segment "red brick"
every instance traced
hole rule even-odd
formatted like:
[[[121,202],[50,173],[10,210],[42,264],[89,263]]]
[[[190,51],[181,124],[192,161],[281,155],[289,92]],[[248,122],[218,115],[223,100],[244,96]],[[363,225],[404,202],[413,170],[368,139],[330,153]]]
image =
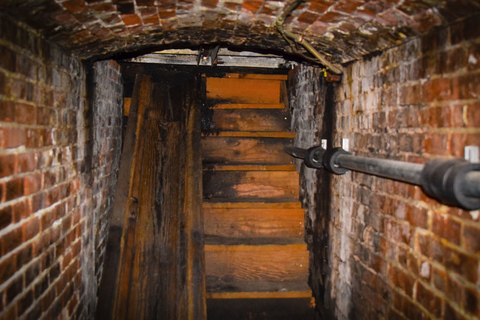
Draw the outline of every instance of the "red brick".
[[[36,166],[37,166],[36,159],[36,154],[34,153],[23,153],[17,155],[17,160],[18,164],[17,165],[17,169],[18,173],[22,173],[29,172],[35,170]]]
[[[17,276],[17,278],[12,281],[8,286],[6,292],[6,305],[9,305],[16,297],[22,293],[23,289],[23,277],[21,276]]]
[[[422,283],[418,282],[417,285],[416,300],[421,304],[430,312],[437,317],[440,317],[442,310],[442,300],[432,292],[423,285]]]
[[[22,178],[16,178],[6,182],[6,201],[10,201],[18,198],[23,196],[24,194],[24,179]]]
[[[19,221],[28,217],[31,213],[31,208],[30,204],[28,200],[22,200],[24,201],[19,201],[12,205],[13,216],[15,222],[19,222]]]
[[[409,275],[400,269],[392,265],[388,267],[388,278],[391,283],[396,287],[403,290],[408,296],[412,297],[413,291],[413,287],[415,282],[414,278]]]
[[[455,320],[465,320],[468,318],[466,318],[454,309],[449,303],[445,303],[444,319]]]
[[[9,206],[8,206],[1,209],[0,210],[0,230],[8,226],[12,221],[12,208]]]
[[[14,154],[3,154],[1,155],[0,156],[0,178],[6,177],[14,175],[16,171],[17,163],[16,155]]]
[[[0,262],[0,285],[4,283],[6,281],[17,271],[16,260],[16,256],[11,254],[8,258],[4,259]]]
[[[158,16],[156,15],[151,15],[153,16],[146,17],[142,19],[144,25],[158,25],[160,22],[160,20]]]
[[[479,292],[476,290],[469,288],[465,288],[464,295],[464,309],[469,313],[477,317],[480,315],[480,301]]]
[[[428,213],[426,209],[414,206],[406,205],[406,219],[410,224],[411,226],[418,227],[425,229],[429,228],[428,227]]]
[[[24,242],[32,238],[38,234],[40,230],[40,226],[39,219],[36,217],[32,217],[22,225],[23,229],[24,238]]]
[[[140,25],[142,24],[142,20],[141,19],[138,15],[134,14],[125,14],[121,16],[123,21],[127,26]]]
[[[449,216],[436,213],[432,214],[432,230],[436,235],[458,245],[460,244],[460,240],[461,224],[453,219]]]
[[[437,155],[449,155],[448,140],[449,136],[445,134],[435,133],[427,133],[424,144],[426,154],[427,153]]]
[[[16,254],[17,260],[17,268],[21,268],[23,266],[27,264],[32,260],[33,254],[33,248],[31,244],[29,244],[27,245],[22,247],[22,249]]]
[[[25,137],[25,133],[23,129],[19,128],[0,128],[0,146],[2,146],[7,149],[10,148],[15,148],[24,145],[26,140]]]
[[[423,96],[426,102],[438,101],[451,100],[456,100],[453,99],[452,84],[450,79],[446,78],[436,78],[426,82],[423,88],[424,89]]]
[[[42,189],[41,188],[41,174],[42,173],[38,172],[37,173],[33,173],[26,176],[24,180],[24,194],[26,195],[30,195],[37,192]]]
[[[2,249],[2,255],[4,255],[10,252],[21,244],[23,239],[22,233],[22,229],[19,227],[10,231],[6,234],[3,235],[0,239],[0,241]]]
[[[453,90],[452,99],[450,100],[463,99],[478,99],[478,94],[477,90],[480,86],[480,74],[466,74],[468,75],[461,76],[457,78],[452,79]]]
[[[15,122],[21,124],[28,124],[32,125],[36,124],[36,108],[33,106],[25,104],[17,103],[15,105]]]
[[[473,226],[465,225],[463,231],[463,241],[465,248],[465,249],[469,250],[473,253],[480,255],[480,228],[475,227]]]
[[[445,247],[435,238],[429,235],[420,233],[417,236],[417,250],[423,255],[430,258],[442,263],[443,262],[446,251]]]
[[[478,273],[479,261],[475,257],[464,254],[452,248],[445,247],[445,266],[451,271],[455,272],[461,276],[468,281],[473,283],[477,283],[478,279]]]

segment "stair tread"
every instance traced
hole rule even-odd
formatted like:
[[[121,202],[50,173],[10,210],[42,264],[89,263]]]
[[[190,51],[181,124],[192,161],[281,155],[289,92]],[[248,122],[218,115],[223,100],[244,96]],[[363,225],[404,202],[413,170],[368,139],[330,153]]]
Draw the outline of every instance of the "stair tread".
[[[261,291],[243,292],[212,292],[206,293],[206,298],[209,299],[264,299],[279,298],[283,299],[296,298],[312,298],[312,292],[310,288],[305,290],[287,291],[267,291],[259,292]]]
[[[220,76],[209,75],[208,77],[212,78],[243,79],[254,79],[273,80],[287,80],[289,75],[285,74],[270,74],[242,73],[227,73]],[[206,76],[205,74],[202,76]]]
[[[296,171],[296,166],[292,164],[280,165],[246,164],[205,164],[203,170],[206,171]]]
[[[298,199],[292,198],[263,198],[249,199],[249,201],[245,201],[244,199],[220,199],[204,199],[203,204],[203,208],[261,208],[259,209],[266,208],[274,209],[277,208],[284,208],[297,209],[302,208],[302,206]]]
[[[261,238],[231,237],[227,237],[212,235],[205,235],[205,246],[217,246],[221,245],[230,246],[240,246],[238,245],[247,246],[254,246],[277,245],[285,245],[300,244],[304,244],[304,240],[303,237],[298,237],[294,238],[290,237],[282,237],[272,238],[274,237],[267,238],[265,237]]]
[[[211,109],[285,109],[285,105],[282,103],[219,103],[212,106]]]
[[[283,131],[285,132],[269,131],[215,131],[209,132],[205,131],[201,134],[203,138],[228,137],[241,137],[264,138],[287,138],[292,139],[296,137],[296,132],[291,132]]]

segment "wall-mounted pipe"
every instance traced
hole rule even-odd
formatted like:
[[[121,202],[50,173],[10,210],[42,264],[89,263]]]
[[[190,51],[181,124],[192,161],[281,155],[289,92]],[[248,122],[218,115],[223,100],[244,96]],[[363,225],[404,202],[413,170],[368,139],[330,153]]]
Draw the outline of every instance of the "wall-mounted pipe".
[[[445,204],[460,207],[467,210],[480,210],[480,163],[471,163],[463,159],[433,159],[424,164],[418,164],[398,161],[355,156],[340,148],[335,148],[326,150],[320,147],[313,147],[307,150],[294,147],[285,147],[285,151],[294,157],[303,159],[308,167],[320,169],[324,168],[335,174],[343,174],[349,170],[356,171],[421,186],[425,193]]]
[[[275,22],[275,25],[277,29],[287,40],[290,39],[297,43],[301,45],[317,59],[319,63],[325,66],[325,68],[336,74],[342,74],[342,68],[332,63],[327,60],[309,43],[301,36],[295,34],[289,31],[284,28],[284,23],[287,16],[305,0],[295,0],[286,6],[284,11],[280,14]]]

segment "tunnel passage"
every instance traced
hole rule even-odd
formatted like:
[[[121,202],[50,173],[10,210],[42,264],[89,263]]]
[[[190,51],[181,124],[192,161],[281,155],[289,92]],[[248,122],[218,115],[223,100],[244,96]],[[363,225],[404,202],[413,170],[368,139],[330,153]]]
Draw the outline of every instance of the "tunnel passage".
[[[122,129],[122,68],[114,61],[165,48],[198,48],[204,45],[223,44],[231,48],[282,53],[289,59],[299,61],[272,24],[285,5],[283,1],[108,1],[54,0],[22,1],[6,0],[0,4],[0,241],[0,317],[5,319],[26,318],[92,318],[96,309],[98,285],[102,278],[107,235],[117,181]],[[479,9],[477,1],[306,1],[286,20],[286,27],[301,35],[330,60],[343,65],[341,82],[325,84],[322,68],[304,62],[289,73],[289,100],[297,146],[308,148],[326,138],[331,146],[340,146],[343,138],[349,139],[351,151],[359,155],[377,154],[381,157],[422,163],[437,157],[464,157],[464,146],[479,145]],[[429,198],[417,187],[357,173],[329,178],[299,165],[301,188],[311,265],[309,282],[316,300],[317,311],[328,319],[426,318],[473,319],[479,317],[479,291],[480,229],[478,212],[470,212],[443,205]],[[332,128],[325,131],[325,122]]]

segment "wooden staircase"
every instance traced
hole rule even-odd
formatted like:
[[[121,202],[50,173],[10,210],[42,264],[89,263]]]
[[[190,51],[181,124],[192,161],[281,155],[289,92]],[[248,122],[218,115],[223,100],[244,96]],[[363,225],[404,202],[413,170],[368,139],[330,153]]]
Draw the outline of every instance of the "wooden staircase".
[[[207,300],[207,319],[314,319],[311,291],[307,284],[309,256],[304,239],[304,215],[299,198],[298,174],[291,157],[284,152],[283,147],[291,144],[295,134],[290,131],[290,119],[284,104],[280,103],[281,89],[287,76],[279,75],[229,74],[221,78],[206,77],[207,98],[210,108],[208,123],[213,125],[203,132],[202,145],[203,151],[203,173],[205,253]]]

